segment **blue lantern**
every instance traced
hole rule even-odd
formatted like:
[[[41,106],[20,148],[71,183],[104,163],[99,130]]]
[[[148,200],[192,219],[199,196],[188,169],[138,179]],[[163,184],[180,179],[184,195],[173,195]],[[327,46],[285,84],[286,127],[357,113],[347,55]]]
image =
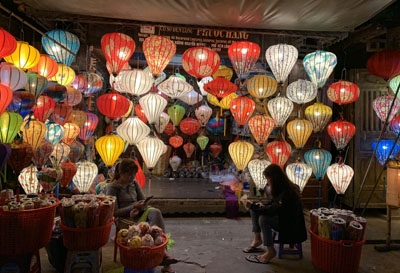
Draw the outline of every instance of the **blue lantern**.
[[[47,131],[46,129],[45,139],[54,145],[60,142],[62,139],[64,135],[65,131],[63,126],[55,122],[50,120],[45,122],[46,127]]]
[[[330,152],[320,148],[316,148],[305,152],[304,157],[305,161],[312,169],[312,171],[315,176],[317,180],[322,180],[330,164],[331,164],[332,156]]]
[[[390,159],[394,159],[400,151],[400,146],[398,143],[391,139],[381,139],[376,150],[376,154],[375,155],[381,165],[384,166],[386,161],[389,157]],[[371,146],[374,151],[379,140],[376,140],[372,142]],[[389,152],[391,152],[390,156]]]
[[[206,126],[206,129],[210,132],[215,135],[222,134],[224,131],[224,119],[220,118],[213,118],[209,120]]]
[[[7,110],[18,112],[23,118],[31,112],[31,108],[35,105],[35,96],[32,94],[26,91],[14,91],[13,94],[13,98],[10,104],[8,105]]]
[[[308,54],[303,58],[303,64],[304,68],[310,79],[318,88],[322,88],[325,84],[328,78],[333,71],[337,63],[337,59],[336,55],[330,52],[322,50],[318,50]]]
[[[63,63],[67,66],[71,66],[71,65],[75,59],[76,55],[79,50],[80,46],[80,42],[77,36],[69,32],[62,30],[54,30],[47,32],[45,36],[42,36],[42,44],[43,48],[48,55],[59,63]]]

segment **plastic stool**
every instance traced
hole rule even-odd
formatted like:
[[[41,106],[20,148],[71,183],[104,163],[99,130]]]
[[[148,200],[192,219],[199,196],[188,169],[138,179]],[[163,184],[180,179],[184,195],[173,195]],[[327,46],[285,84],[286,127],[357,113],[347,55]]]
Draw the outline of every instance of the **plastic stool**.
[[[299,258],[302,259],[303,257],[302,247],[302,243],[289,243],[289,248],[285,248],[285,243],[283,243],[279,242],[279,232],[273,232],[275,233],[273,237],[274,238],[274,242],[275,244],[279,244],[278,253],[278,258],[281,259],[284,254],[292,254],[299,255]]]

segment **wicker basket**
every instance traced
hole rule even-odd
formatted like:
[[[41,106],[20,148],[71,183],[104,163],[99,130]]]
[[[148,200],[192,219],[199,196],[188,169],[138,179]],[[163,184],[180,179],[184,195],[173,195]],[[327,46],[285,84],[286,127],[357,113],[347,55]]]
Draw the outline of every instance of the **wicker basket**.
[[[47,245],[51,238],[54,224],[54,220],[56,209],[59,203],[59,202],[56,198],[53,204],[46,207],[36,209],[16,211],[6,211],[0,210],[0,255],[16,255],[29,253],[33,253],[39,249]]]
[[[96,250],[103,246],[108,242],[110,234],[111,227],[114,221],[114,218],[110,222],[105,225],[96,227],[88,228],[74,228],[66,226],[60,222],[60,226],[63,231],[63,243],[66,248],[70,250],[79,251],[85,251]]]
[[[365,238],[361,241],[356,242],[354,241],[335,241],[324,238],[318,235],[311,231],[311,228],[309,228],[309,232],[311,236],[311,251],[312,261],[315,266],[328,273],[340,273],[344,272],[349,273],[354,273],[358,272],[359,265],[361,256],[362,247],[365,242]]]
[[[120,251],[120,259],[121,263],[125,268],[137,270],[146,270],[153,269],[158,266],[162,262],[165,255],[165,248],[168,242],[168,237],[163,233],[164,239],[164,243],[158,246],[152,247],[143,246],[136,248],[129,248],[118,243],[117,241]]]

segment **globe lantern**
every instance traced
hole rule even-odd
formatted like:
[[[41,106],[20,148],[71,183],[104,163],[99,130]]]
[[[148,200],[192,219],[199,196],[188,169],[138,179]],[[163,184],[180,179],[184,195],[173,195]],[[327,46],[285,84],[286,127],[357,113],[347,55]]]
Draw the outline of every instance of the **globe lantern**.
[[[195,115],[198,120],[199,120],[202,127],[205,127],[211,116],[213,111],[211,107],[210,108],[207,104],[203,104],[195,109]]]
[[[269,136],[274,128],[274,120],[271,118],[265,115],[260,114],[256,114],[250,118],[248,123],[250,131],[257,143],[257,144],[261,145],[266,142]]]
[[[379,143],[378,144],[378,140],[374,140],[371,145],[372,149],[376,151],[375,155],[381,165],[384,166],[389,159],[391,160],[395,160],[400,151],[400,144],[391,139],[384,138],[379,141]]]
[[[276,128],[277,127],[282,127],[290,115],[294,107],[293,102],[287,98],[285,97],[278,96],[268,101],[267,106],[269,112],[272,118],[274,119]]]
[[[373,108],[378,117],[382,122],[386,122],[386,119],[389,123],[392,120],[399,110],[400,108],[400,99],[396,97],[389,95],[384,95],[373,100]],[[389,113],[390,109],[392,111]],[[393,102],[393,107],[392,105]]]
[[[400,51],[392,49],[385,49],[381,51],[374,54],[367,60],[366,67],[369,72],[374,75],[382,78],[385,80],[389,79],[400,74]]]
[[[64,129],[64,135],[61,141],[69,146],[78,136],[80,132],[80,127],[77,125],[73,123],[66,123],[63,125]]]
[[[66,144],[62,142],[61,142],[54,145],[53,150],[50,156],[50,160],[53,166],[53,167],[58,168],[63,161],[67,160],[68,157],[70,153],[70,147]]]
[[[265,147],[265,151],[267,155],[269,160],[272,164],[276,164],[280,166],[283,170],[283,168],[290,156],[291,152],[291,147],[286,141],[282,140],[275,140],[273,141],[268,143]]]
[[[5,62],[1,62],[0,65],[0,83],[3,85],[7,86],[13,91],[15,91],[24,88],[28,80],[26,73],[22,70],[14,66],[13,64]]]
[[[189,159],[192,155],[195,150],[195,145],[189,141],[183,145],[183,149],[185,153],[187,158]]]
[[[221,65],[217,68],[219,69],[212,75],[212,78],[223,77],[227,79],[229,82],[232,79],[233,75],[233,70],[229,67],[225,65]]]
[[[267,184],[267,180],[265,178],[263,174],[264,170],[272,163],[270,161],[263,159],[254,159],[249,161],[248,165],[248,169],[253,180],[258,190],[263,190]]]
[[[12,35],[3,28],[0,28],[0,59],[13,53],[15,50],[17,46],[17,41],[13,35]]]
[[[50,116],[53,113],[55,105],[55,101],[51,98],[49,96],[41,95],[37,100],[35,105],[32,110],[33,110],[34,117],[40,121],[45,122]]]
[[[25,90],[34,95],[36,99],[42,94],[43,90],[47,87],[48,83],[48,81],[46,77],[39,75],[36,73],[32,72],[28,72],[27,75],[27,83],[25,86]]]
[[[103,80],[101,76],[96,73],[92,72],[88,72],[87,74],[86,72],[87,82],[87,87],[81,91],[84,97],[88,97],[92,96],[102,90],[103,86]]]
[[[95,101],[99,111],[105,116],[111,119],[115,119],[121,117],[128,111],[130,104],[129,100],[124,96],[116,92],[109,92],[111,93],[104,94],[98,97],[99,98]]]
[[[329,179],[337,194],[344,194],[348,187],[352,179],[354,174],[354,170],[349,166],[343,163],[335,163],[328,167],[327,172],[328,179]]]
[[[176,149],[180,147],[183,143],[183,139],[182,137],[178,135],[174,135],[169,138],[169,144]]]
[[[330,52],[322,50],[318,50],[308,54],[303,58],[303,65],[307,74],[312,82],[319,88],[322,88],[333,71],[337,63],[337,59],[336,55]]]
[[[158,90],[172,99],[177,99],[193,90],[193,86],[188,83],[178,76],[173,75],[169,77],[169,78],[158,85]]]
[[[120,73],[120,84],[122,88],[125,92],[135,96],[140,96],[148,92],[151,88],[154,83],[153,79],[149,74],[142,70],[138,69],[133,69],[131,70],[127,70],[122,73]]]
[[[315,99],[317,95],[318,90],[316,85],[310,81],[300,79],[291,83],[287,86],[286,95],[290,100],[296,103],[301,105],[309,102]]]
[[[312,132],[312,126],[311,122],[305,119],[301,119],[297,118],[287,123],[286,127],[289,138],[292,140],[297,150],[298,149],[302,149],[307,142]]]
[[[3,168],[7,162],[9,158],[11,153],[11,149],[10,146],[2,143],[0,143],[0,169],[4,169]],[[1,33],[1,29],[0,31]]]
[[[304,188],[312,174],[312,168],[306,164],[301,162],[295,162],[297,163],[292,163],[287,165],[286,168],[286,173],[291,182],[299,186],[300,190],[300,192],[302,192]]]
[[[228,151],[235,165],[237,170],[240,172],[244,170],[247,166],[248,163],[252,157],[254,152],[254,146],[250,143],[246,141],[242,140],[237,140],[239,141],[232,142],[228,147]]]
[[[154,136],[150,135],[140,141],[137,145],[137,147],[143,159],[146,166],[150,171],[151,172],[152,171],[164,150],[165,145],[162,140],[159,139]]]
[[[139,99],[139,103],[143,110],[148,120],[149,124],[155,124],[156,121],[161,114],[164,110],[167,105],[167,100],[158,94],[153,92],[149,92],[149,93],[145,95]]]
[[[238,126],[245,126],[252,115],[255,109],[255,102],[250,98],[246,96],[241,96],[239,97],[231,100],[230,104],[230,108],[229,108]]]
[[[16,113],[9,111],[4,111],[0,116],[0,142],[9,144],[13,142],[16,136],[19,131],[23,121],[22,117],[17,113]]]
[[[359,87],[355,84],[351,82],[342,80],[338,80],[340,81],[331,84],[327,90],[327,95],[330,100],[335,103],[339,105],[342,105],[349,104],[356,101],[359,97],[359,93],[360,93]]]
[[[279,84],[283,85],[294,66],[297,60],[298,56],[298,50],[294,46],[286,44],[278,44],[268,47],[265,53],[266,59],[270,68],[276,79]]]
[[[250,95],[255,98],[261,100],[267,98],[271,96],[276,92],[278,85],[276,80],[272,77],[265,75],[257,75],[253,76],[247,80],[247,89]]]
[[[64,135],[64,127],[61,125],[53,121],[49,121],[49,120],[45,122],[46,127],[46,131],[45,138],[47,141],[54,145],[60,142]]]
[[[68,31],[60,30],[53,30],[45,33],[42,37],[42,44],[43,48],[48,55],[59,63],[65,64],[67,66],[71,66],[75,59],[80,47],[80,42],[77,36]]]
[[[235,84],[222,77],[218,77],[213,80],[205,84],[203,87],[206,92],[214,96],[219,100],[229,95],[230,94],[235,92],[238,88]]]
[[[48,55],[46,54],[40,54],[39,60],[37,64],[34,66],[28,69],[28,71],[35,73],[49,79],[53,77],[57,74],[58,70],[58,66],[57,62]]]
[[[38,50],[32,46],[31,46],[26,42],[21,41],[17,41],[17,45],[15,51],[11,54],[7,56],[4,57],[4,60],[9,63],[11,63],[16,67],[25,70],[31,67],[34,67],[38,63],[40,58],[40,54]]]
[[[125,34],[117,32],[113,32],[111,33],[107,33],[102,36],[101,41],[101,48],[104,55],[111,69],[111,74],[115,76],[119,73],[124,66],[128,63],[134,52],[135,48],[135,41],[129,36]]]
[[[84,126],[87,120],[87,115],[85,111],[77,110],[73,110],[69,116],[67,120],[67,122],[76,124],[79,128],[80,127]]]
[[[85,150],[85,146],[81,143],[78,141],[76,140],[72,142],[70,146],[70,152],[68,155],[69,161],[70,159],[73,163],[77,163],[81,158],[84,154]]]
[[[216,142],[214,142],[214,143],[210,145],[210,149],[211,155],[214,157],[212,158],[217,158],[222,150],[222,145],[220,143]]]
[[[305,161],[312,169],[312,171],[316,179],[320,181],[322,180],[327,170],[327,169],[331,163],[332,157],[331,153],[328,151],[320,148],[317,148],[306,151],[304,154],[304,157]]]
[[[46,125],[42,122],[33,118],[32,119],[24,121],[21,126],[20,129],[21,132],[23,137],[23,141],[31,145],[33,149],[33,151],[36,151],[44,138],[46,131]]]
[[[136,116],[133,116],[128,118],[117,127],[116,131],[119,136],[129,144],[132,145],[136,145],[138,142],[150,134],[150,128],[142,121]]]
[[[97,126],[98,122],[98,118],[96,114],[90,112],[86,112],[87,118],[87,119],[84,125],[80,127],[80,129],[78,137],[81,140],[85,143],[87,143],[90,138],[92,137],[95,130]]]
[[[65,65],[66,64],[58,63],[58,68],[57,73],[49,80],[57,82],[58,84],[66,86],[72,83],[74,80],[76,76],[76,74],[74,70],[70,67]]]
[[[95,145],[97,151],[100,155],[104,163],[107,167],[111,167],[123,152],[125,145],[124,141],[120,137],[115,135],[109,134],[110,135],[105,135],[101,137],[96,140]]]
[[[322,131],[328,123],[332,116],[332,108],[324,104],[319,102],[315,102],[315,103],[305,108],[305,115],[306,119],[310,121],[312,125],[314,133],[318,133]]]
[[[206,129],[213,134],[216,135],[220,134],[224,132],[225,125],[225,121],[221,118],[216,117],[209,120],[206,126]]]
[[[61,187],[63,187],[65,188],[69,186],[73,179],[73,178],[77,172],[77,165],[69,160],[66,160],[61,163],[60,167],[62,170],[62,174],[61,178],[59,182]]]
[[[3,113],[11,102],[13,97],[13,95],[12,91],[9,87],[2,84],[0,84],[0,115]]]
[[[254,65],[258,59],[260,54],[260,47],[255,43],[248,41],[239,41],[231,44],[228,48],[228,56],[237,75],[239,79],[244,79],[249,74],[250,70]]]
[[[41,170],[48,160],[53,151],[53,144],[48,141],[44,139],[40,144],[38,148],[34,153],[32,158],[32,162],[34,163],[38,170]]]
[[[347,145],[356,132],[356,127],[350,122],[343,120],[337,120],[339,121],[332,122],[328,124],[327,130],[328,134],[338,150],[344,150]]]
[[[16,174],[20,173],[23,168],[30,166],[33,155],[33,149],[31,145],[25,142],[16,141],[10,144],[11,151],[11,154],[7,163],[11,168],[14,172]]]
[[[69,117],[69,115],[72,113],[73,107],[65,103],[61,102],[55,104],[54,109],[51,115],[51,119],[61,125],[64,125],[67,121]]]
[[[163,133],[166,127],[170,120],[170,118],[168,114],[164,112],[162,112],[158,119],[156,121],[155,126],[156,130],[159,134]]]
[[[180,131],[185,134],[190,136],[197,133],[201,127],[201,126],[200,122],[196,119],[194,118],[189,117],[185,118],[179,123]]]
[[[88,192],[90,187],[97,176],[98,174],[98,168],[96,164],[92,162],[85,160],[76,163],[77,169],[77,171],[72,180],[73,183],[78,189],[81,193],[85,193]]]
[[[146,38],[143,42],[142,48],[148,65],[150,69],[153,76],[159,76],[172,58],[175,54],[176,50],[176,44],[168,38],[161,36],[153,35]]]
[[[73,107],[74,106],[78,105],[82,100],[82,93],[78,90],[71,86],[66,86],[66,90],[67,90],[65,99],[61,102],[64,102],[68,105]]]
[[[167,111],[171,121],[172,121],[175,126],[178,126],[184,116],[186,111],[184,107],[180,105],[176,104],[170,106]]]
[[[220,64],[220,58],[217,52],[209,48],[205,47],[193,47],[186,49],[182,56],[182,66],[185,71],[189,74],[193,76],[198,79],[213,75],[218,69]]]
[[[191,106],[197,104],[202,101],[203,98],[202,95],[201,95],[193,89],[193,90],[179,97],[180,98],[178,99]]]

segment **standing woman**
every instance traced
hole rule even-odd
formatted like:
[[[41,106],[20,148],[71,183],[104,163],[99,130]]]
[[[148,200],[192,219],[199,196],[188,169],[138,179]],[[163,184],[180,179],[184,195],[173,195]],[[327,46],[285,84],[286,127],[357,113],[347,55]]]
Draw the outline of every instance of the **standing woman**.
[[[269,263],[271,259],[277,255],[274,246],[273,230],[278,231],[280,243],[300,243],[306,240],[307,236],[303,211],[303,207],[299,191],[299,187],[290,181],[282,169],[277,164],[271,164],[264,170],[263,174],[267,182],[264,192],[272,198],[266,204],[254,203],[248,201],[244,201],[244,205],[249,209],[252,220],[253,241],[249,247],[243,250],[245,253],[259,252],[259,246],[263,245],[267,248],[266,252],[260,255],[250,255],[246,257],[247,261],[258,263]]]

